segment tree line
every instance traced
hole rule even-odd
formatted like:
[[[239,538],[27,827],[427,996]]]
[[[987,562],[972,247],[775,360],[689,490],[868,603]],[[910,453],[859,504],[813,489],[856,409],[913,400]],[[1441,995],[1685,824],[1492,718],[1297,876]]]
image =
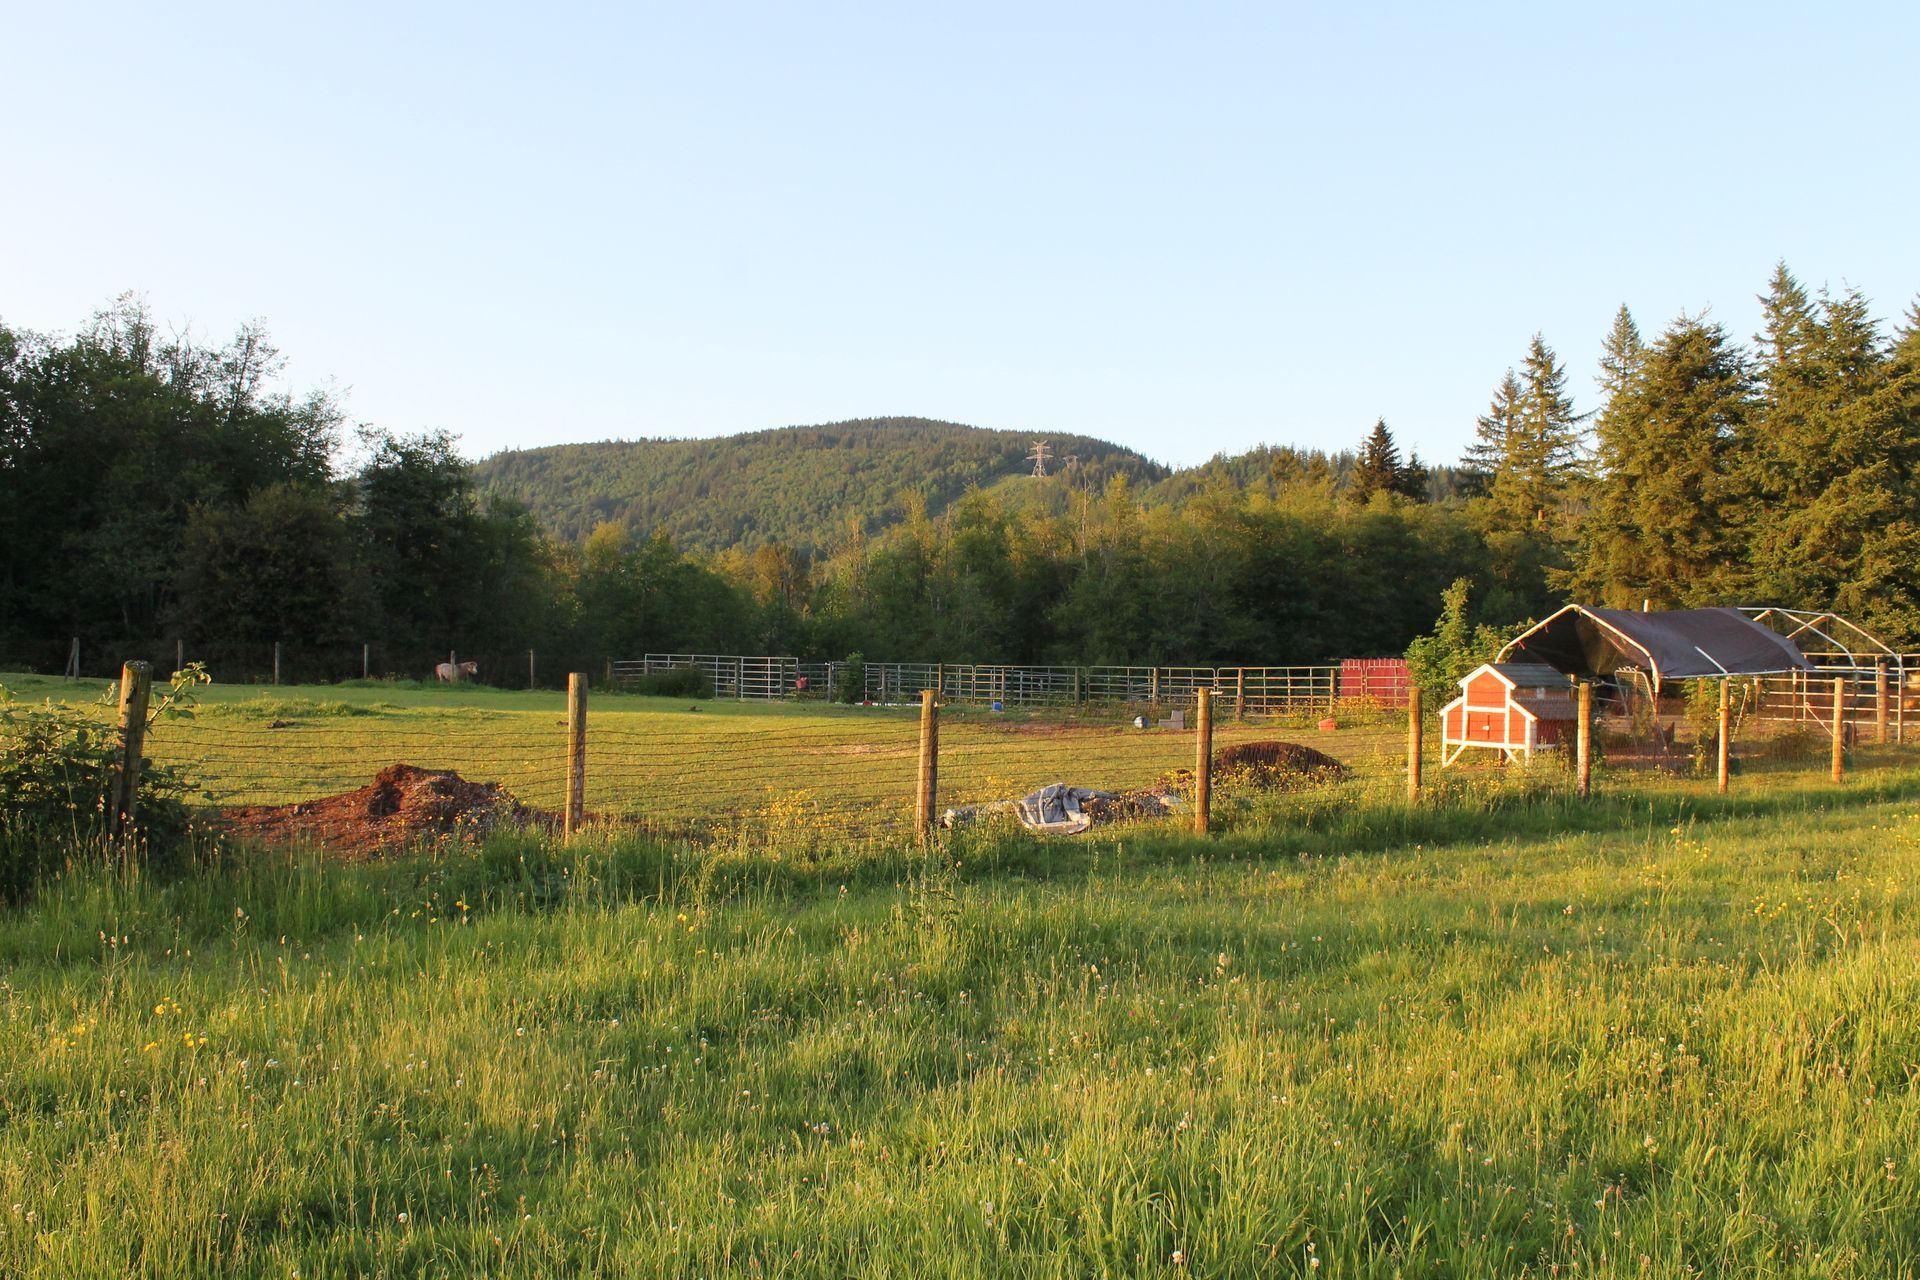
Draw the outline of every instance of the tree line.
[[[818,545],[764,540],[690,551],[664,531],[606,519],[576,538],[546,530],[520,502],[479,485],[451,436],[350,428],[330,397],[275,389],[282,363],[259,325],[216,347],[160,333],[144,307],[123,299],[69,339],[0,330],[0,652],[34,655],[70,633],[124,641],[176,634],[479,652],[535,647],[583,659],[665,650],[971,661],[1102,663],[1304,662],[1401,652],[1432,623],[1446,593],[1454,617],[1502,627],[1568,600],[1628,606],[1771,603],[1836,609],[1905,646],[1920,640],[1920,309],[1889,333],[1856,291],[1808,291],[1781,265],[1764,294],[1764,327],[1749,349],[1707,317],[1682,315],[1649,341],[1623,306],[1606,339],[1592,404],[1581,406],[1562,361],[1538,334],[1495,385],[1465,457],[1450,467],[1403,458],[1384,420],[1343,451],[1267,447],[1163,477],[1121,465],[1001,479],[930,512],[925,491],[903,487],[881,506],[844,510]]]

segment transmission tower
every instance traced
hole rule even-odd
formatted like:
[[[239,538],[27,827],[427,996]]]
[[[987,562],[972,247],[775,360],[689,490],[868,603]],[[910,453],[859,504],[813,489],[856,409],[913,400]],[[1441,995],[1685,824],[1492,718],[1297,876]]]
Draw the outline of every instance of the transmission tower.
[[[1028,457],[1033,463],[1033,470],[1031,474],[1035,477],[1044,478],[1048,475],[1047,464],[1050,457],[1049,444],[1045,441],[1035,441]]]

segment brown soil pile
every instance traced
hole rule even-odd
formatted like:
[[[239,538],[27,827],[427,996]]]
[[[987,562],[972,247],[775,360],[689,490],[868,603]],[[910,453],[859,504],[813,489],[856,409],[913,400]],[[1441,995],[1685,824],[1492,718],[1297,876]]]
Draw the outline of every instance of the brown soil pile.
[[[1231,745],[1217,750],[1212,757],[1212,770],[1216,785],[1228,782],[1260,789],[1278,789],[1312,782],[1336,780],[1347,775],[1347,768],[1336,759],[1310,747],[1276,740],[1262,740]],[[1161,783],[1191,789],[1192,770],[1182,769],[1164,776]]]
[[[225,816],[232,832],[274,843],[319,843],[344,852],[367,855],[397,850],[409,845],[449,840],[474,841],[503,826],[556,825],[557,816],[526,808],[496,783],[468,782],[454,772],[396,764],[380,771],[370,786],[345,794],[283,806],[250,806],[228,810]]]

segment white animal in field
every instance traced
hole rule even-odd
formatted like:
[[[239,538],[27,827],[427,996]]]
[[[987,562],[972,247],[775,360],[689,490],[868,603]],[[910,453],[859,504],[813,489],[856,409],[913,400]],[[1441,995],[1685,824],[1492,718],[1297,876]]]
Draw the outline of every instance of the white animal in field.
[[[462,679],[477,677],[478,672],[477,663],[472,661],[464,661],[457,664],[443,662],[436,666],[435,671],[438,681],[444,683],[454,683]]]

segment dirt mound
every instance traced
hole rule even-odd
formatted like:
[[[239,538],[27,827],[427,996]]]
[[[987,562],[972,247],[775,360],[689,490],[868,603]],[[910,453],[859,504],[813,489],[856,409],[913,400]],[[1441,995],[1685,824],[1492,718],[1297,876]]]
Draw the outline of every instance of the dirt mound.
[[[272,842],[314,842],[346,852],[370,855],[424,842],[477,840],[501,826],[556,825],[556,817],[522,805],[496,783],[471,783],[452,771],[425,769],[401,763],[381,770],[369,786],[340,795],[282,806],[250,806],[228,810],[225,816],[232,832]]]
[[[1213,753],[1212,764],[1215,774],[1244,773],[1258,784],[1271,785],[1304,777],[1327,778],[1344,776],[1347,768],[1337,760],[1311,747],[1275,740],[1263,740],[1227,746]]]
[[[1231,745],[1217,750],[1212,757],[1212,768],[1215,784],[1229,783],[1261,789],[1277,789],[1312,782],[1335,780],[1347,776],[1348,769],[1336,759],[1310,747],[1276,740],[1262,740]],[[1192,770],[1180,769],[1163,776],[1161,785],[1185,792],[1192,789]]]

